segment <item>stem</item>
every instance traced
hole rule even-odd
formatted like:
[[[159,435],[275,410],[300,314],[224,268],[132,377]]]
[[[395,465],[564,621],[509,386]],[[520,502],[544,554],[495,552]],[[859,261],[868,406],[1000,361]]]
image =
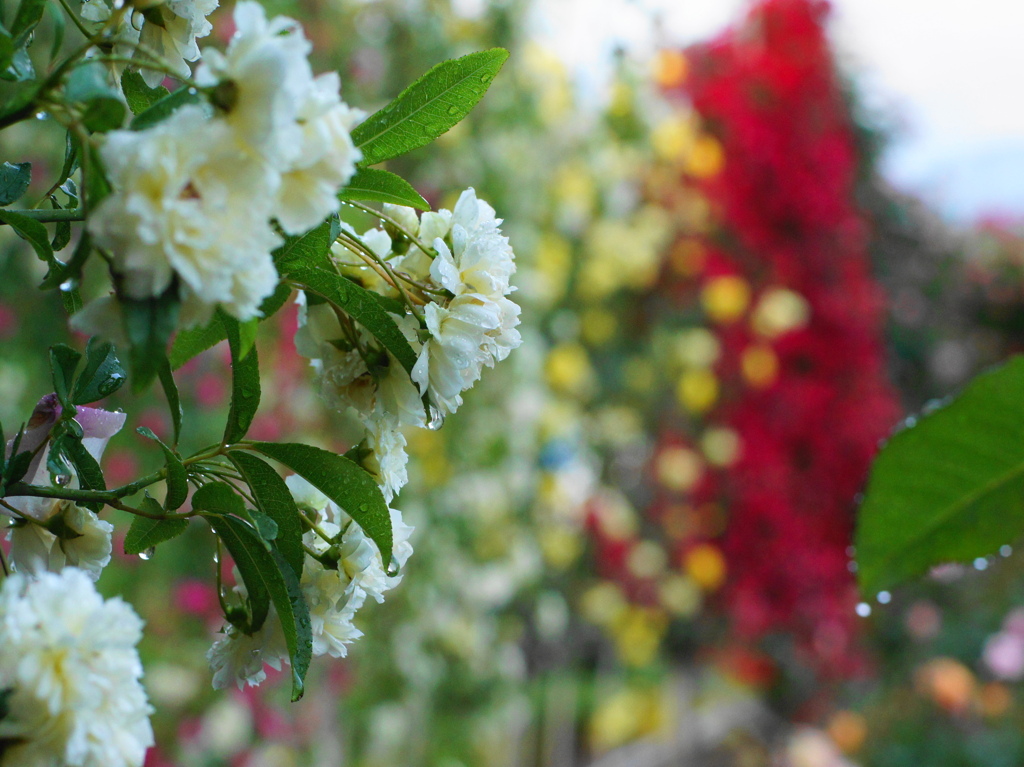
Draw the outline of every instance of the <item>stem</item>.
[[[92,40],[94,35],[86,28],[80,18],[72,10],[66,0],[58,0],[58,2],[79,30],[87,39]]]
[[[417,320],[422,320],[421,314],[417,309],[413,301],[402,282],[396,275],[389,265],[358,240],[343,233],[338,238],[343,245],[364,258],[380,274],[378,266],[385,272],[384,279],[392,284],[400,293],[404,302]]]
[[[2,565],[3,573],[5,577],[8,577],[10,574],[5,554],[4,553],[2,547],[0,547],[0,565]]]
[[[26,218],[30,218],[44,223],[81,221],[85,220],[84,210],[80,208],[74,209],[10,209],[8,212],[20,215]],[[0,221],[0,226],[4,223]]]
[[[429,257],[433,258],[435,253],[434,249],[426,245],[395,219],[388,215],[367,205],[353,201],[345,200],[343,203],[361,210],[377,217],[393,226],[401,232],[413,243]]]

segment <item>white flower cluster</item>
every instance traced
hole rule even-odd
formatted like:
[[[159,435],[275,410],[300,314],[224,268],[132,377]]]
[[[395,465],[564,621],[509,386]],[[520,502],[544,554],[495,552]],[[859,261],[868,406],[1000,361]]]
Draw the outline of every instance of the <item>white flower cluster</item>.
[[[417,216],[410,208],[385,205],[389,228],[371,230],[356,238],[424,297],[422,327],[411,314],[392,315],[418,357],[410,379],[392,355],[383,351],[375,358],[388,361],[373,368],[364,348],[373,348],[373,338],[357,329],[355,343],[349,341],[334,308],[326,304],[308,306],[300,296],[299,327],[295,342],[300,355],[310,358],[326,400],[340,409],[352,408],[367,429],[367,446],[373,454],[365,464],[378,474],[378,480],[389,502],[406,482],[406,439],[400,430],[402,426],[433,427],[462,404],[462,393],[478,380],[483,368],[502,360],[522,342],[518,329],[520,307],[507,297],[513,291],[509,279],[515,270],[514,256],[507,237],[502,235],[494,209],[469,189],[461,194],[453,212],[445,209]],[[367,286],[387,294],[388,286],[377,273],[360,267],[340,243],[333,251],[340,266],[355,270]],[[429,411],[423,407],[424,400],[432,403]]]
[[[129,8],[123,13],[118,30],[119,43],[116,48],[118,54],[135,55],[140,62],[148,60],[150,53],[160,57],[178,78],[188,78],[191,73],[188,63],[199,60],[200,53],[196,40],[206,36],[213,30],[207,18],[219,5],[218,0],[158,0],[154,3],[147,3],[145,9]],[[81,10],[82,17],[89,21],[105,24],[113,15],[112,7],[103,0],[84,0]],[[166,76],[166,72],[144,68],[139,71],[147,85],[152,88],[158,86]],[[119,9],[123,3],[117,2]]]
[[[44,572],[33,578],[16,573],[6,579],[0,592],[0,682],[6,714],[0,721],[0,741],[4,746],[0,760],[2,767],[140,767],[154,738],[148,716],[152,712],[140,682],[142,667],[135,646],[141,638],[142,622],[129,605],[117,597],[105,601],[96,591],[88,573],[69,567],[58,574]]]
[[[217,305],[242,321],[258,316],[260,304],[276,287],[278,278],[270,252],[281,242],[270,221],[274,218],[285,233],[299,235],[338,209],[337,191],[351,178],[360,154],[351,141],[350,130],[363,115],[340,100],[338,74],[313,75],[308,59],[311,47],[297,22],[281,16],[268,21],[260,4],[244,0],[234,8],[236,32],[226,52],[208,51],[195,79],[213,94],[214,112],[197,104],[182,106],[168,119],[142,131],[118,130],[107,134],[101,153],[114,190],[89,218],[88,228],[97,245],[110,251],[123,293],[134,300],[160,295],[177,280],[185,325],[206,322]],[[173,1],[165,12],[176,13]]]
[[[401,583],[402,575],[390,576],[385,569],[379,549],[351,517],[305,480],[294,475],[285,480],[298,505],[314,522],[318,529],[308,531],[304,536],[304,544],[324,560],[337,563],[330,566],[307,553],[300,584],[310,611],[313,656],[345,657],[348,645],[363,635],[353,624],[353,618],[368,596],[382,604],[386,592]],[[219,689],[236,683],[239,688],[258,685],[266,678],[264,664],[279,670],[289,659],[278,620],[272,612],[263,627],[252,635],[247,635],[232,625],[227,628],[224,637],[215,642],[207,656],[214,673],[213,686]],[[412,554],[410,539],[413,528],[405,524],[400,511],[390,510],[394,541],[392,560],[401,569]]]

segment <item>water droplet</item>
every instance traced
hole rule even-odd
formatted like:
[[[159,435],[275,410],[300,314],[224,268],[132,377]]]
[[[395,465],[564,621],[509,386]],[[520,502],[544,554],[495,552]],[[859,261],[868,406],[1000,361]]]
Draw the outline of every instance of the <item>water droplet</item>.
[[[448,108],[448,114],[453,116],[458,114],[460,110],[459,106],[454,105]]]
[[[395,577],[400,573],[400,568],[398,564],[393,560],[389,564],[387,568],[386,573],[388,577]]]
[[[870,605],[866,602],[862,602],[857,604],[856,609],[856,614],[863,618],[869,617],[871,615],[872,609]]]
[[[1013,548],[1009,545],[1004,545],[1000,547],[999,552],[1000,555],[1005,558],[1010,556],[1013,552]]]
[[[62,283],[61,283],[59,287],[62,292],[70,292],[78,287],[78,280],[74,279],[70,279]]]
[[[484,73],[486,74],[481,75],[480,79],[482,83],[490,83],[493,79],[494,75],[489,73]]]
[[[99,384],[98,389],[100,394],[106,396],[112,393],[118,389],[124,380],[124,376],[120,374],[113,374]]]
[[[220,564],[220,557],[219,552],[215,551],[213,555],[213,562],[216,566]]]
[[[980,557],[974,560],[973,565],[976,570],[981,571],[986,570],[989,564],[986,558]]]
[[[187,92],[191,95],[195,95],[198,93],[197,89],[193,87],[189,87]]]
[[[44,120],[48,119],[49,116],[47,112],[43,111],[36,113],[35,117],[36,117],[37,120]]]
[[[426,424],[426,428],[433,431],[439,430],[443,425],[445,419],[440,410],[432,406],[430,406],[428,410],[428,420]]]
[[[145,561],[149,561],[153,556],[155,552],[155,547],[150,547],[145,550],[139,553],[139,558]]]
[[[891,593],[887,591],[880,591],[877,596],[877,601],[881,604],[889,604],[892,598]]]
[[[360,504],[358,508],[361,512],[366,513],[368,512],[368,508],[367,504],[363,503],[364,504]]]
[[[71,476],[67,474],[58,474],[54,479],[55,483],[59,486],[67,486],[71,480]]]

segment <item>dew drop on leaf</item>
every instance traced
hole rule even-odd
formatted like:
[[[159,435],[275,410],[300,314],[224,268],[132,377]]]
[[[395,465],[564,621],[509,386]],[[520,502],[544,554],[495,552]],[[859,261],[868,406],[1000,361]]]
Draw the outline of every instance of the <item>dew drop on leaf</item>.
[[[856,614],[861,617],[865,618],[871,615],[872,609],[870,605],[865,602],[857,603],[856,610]]]
[[[145,561],[147,561],[151,559],[155,552],[155,547],[150,547],[139,553],[139,558]]]

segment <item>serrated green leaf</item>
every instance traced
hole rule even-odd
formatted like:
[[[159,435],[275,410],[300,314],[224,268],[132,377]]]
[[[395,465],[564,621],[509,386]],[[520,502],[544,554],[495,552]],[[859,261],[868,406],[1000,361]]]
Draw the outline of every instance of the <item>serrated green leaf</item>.
[[[302,235],[287,237],[284,244],[272,253],[276,268],[282,276],[287,275],[294,269],[314,267],[329,267],[330,263],[329,256],[331,246],[334,240],[331,236],[331,222],[328,220]]]
[[[174,111],[183,106],[189,104],[199,103],[201,99],[198,93],[192,92],[188,87],[182,87],[154,102],[147,108],[134,117],[129,126],[131,130],[140,131],[151,127],[168,118]]]
[[[65,148],[65,155],[60,175],[57,181],[58,185],[63,185],[64,183],[79,166],[80,155],[78,147],[78,141],[72,132],[68,131],[66,135]]]
[[[7,210],[0,209],[0,222],[8,224],[20,236],[30,244],[39,259],[49,264],[53,263],[54,255],[45,226],[40,222],[17,213]]]
[[[348,184],[339,194],[340,200],[371,201],[396,204],[423,210],[430,210],[430,205],[406,180],[397,175],[381,169],[367,168],[360,168]]]
[[[221,315],[221,321],[224,323],[231,353],[232,365],[232,396],[223,440],[227,444],[243,439],[258,410],[261,394],[258,355],[254,347],[243,357],[240,323],[232,317]]]
[[[176,370],[199,354],[209,349],[227,338],[224,326],[219,317],[215,317],[208,326],[183,330],[177,334],[169,356],[171,369]],[[277,287],[274,292],[263,301],[260,308],[261,322],[274,315],[286,302],[292,291],[290,286],[282,282]]]
[[[0,168],[0,206],[6,206],[16,201],[27,191],[31,181],[31,163],[25,162],[14,164],[5,161]]]
[[[69,436],[64,443],[64,452],[70,461],[83,489],[105,491],[106,485],[102,471],[96,460],[84,446],[80,438],[73,438]]]
[[[351,131],[353,140],[363,153],[362,166],[373,165],[401,155],[427,144],[446,132],[465,117],[486,92],[508,55],[506,49],[494,48],[440,63],[403,91],[396,99]]]
[[[386,566],[390,563],[393,541],[389,509],[373,477],[358,465],[341,456],[316,447],[295,443],[278,443],[260,442],[248,446],[280,463],[304,478],[342,508],[378,546]]]
[[[374,336],[398,361],[407,372],[411,373],[417,359],[416,354],[395,321],[375,298],[373,293],[334,273],[319,269],[297,269],[291,273],[290,278],[306,290],[319,295],[342,309]]]
[[[251,453],[240,451],[231,451],[228,456],[248,485],[258,509],[277,523],[276,545],[297,576],[301,577],[305,556],[302,543],[304,528],[297,506],[284,480],[269,464]]]
[[[169,511],[174,511],[181,507],[187,498],[188,493],[187,472],[180,458],[147,427],[139,427],[136,431],[141,435],[158,443],[164,455],[165,461],[167,489],[164,506]]]
[[[268,551],[254,528],[236,517],[214,515],[206,518],[225,545],[237,566],[249,593],[251,616],[250,631],[257,631],[266,617],[267,611],[262,609],[262,617],[258,621],[256,611],[262,606],[253,604],[253,594],[268,595],[277,610],[289,652],[293,678],[292,701],[301,699],[304,689],[304,681],[312,654],[312,634],[308,607],[303,596],[298,577],[275,547]]]
[[[132,115],[139,115],[169,95],[169,91],[161,85],[151,88],[147,85],[141,75],[133,69],[125,69],[121,77],[121,88]]]
[[[86,356],[86,364],[75,385],[71,398],[73,403],[77,405],[89,404],[111,395],[121,387],[126,379],[126,372],[121,364],[111,343],[103,341],[98,337],[91,337],[87,345]]]
[[[173,446],[177,448],[180,438],[183,415],[183,410],[178,389],[173,377],[169,363],[165,361],[161,366],[158,375],[167,400],[169,411],[171,416],[173,433]]]
[[[81,354],[75,350],[63,344],[57,344],[50,347],[49,357],[54,390],[63,407],[73,407],[70,394],[71,394],[75,371],[81,359]]]
[[[65,90],[65,96],[69,101],[77,104],[82,111],[81,122],[90,132],[104,132],[120,127],[125,119],[126,106],[119,93],[109,82],[105,66],[99,62],[90,62],[75,67],[67,79]]]
[[[69,317],[81,310],[84,304],[78,287],[74,287],[69,290],[60,290],[60,296],[66,313]]]
[[[140,300],[120,297],[124,329],[130,345],[128,357],[132,376],[132,390],[136,393],[143,391],[155,378],[166,361],[167,344],[176,327],[180,304],[176,285],[172,283],[162,295]]]
[[[864,500],[859,511],[855,545],[860,587],[867,596],[923,573],[936,564],[953,561],[965,562],[990,554],[1024,534],[1024,357],[1015,357],[1007,365],[977,377],[957,399],[892,436],[875,461]]]
[[[188,519],[180,517],[171,517],[160,519],[154,519],[135,515],[124,541],[124,553],[131,555],[139,554],[149,549],[183,534],[189,525]],[[157,514],[162,512],[160,505],[153,499],[147,496],[146,501],[142,505],[147,512]]]

